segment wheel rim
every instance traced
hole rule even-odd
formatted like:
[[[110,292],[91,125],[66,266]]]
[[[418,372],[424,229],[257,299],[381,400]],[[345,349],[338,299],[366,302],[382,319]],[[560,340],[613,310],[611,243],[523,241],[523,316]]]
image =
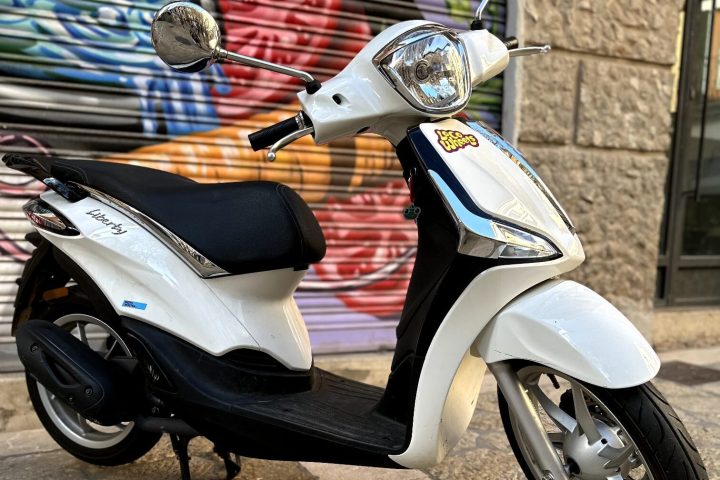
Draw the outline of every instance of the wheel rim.
[[[537,366],[530,366],[518,370],[518,377],[525,387],[541,418],[546,431],[571,479],[584,480],[655,480],[636,444],[621,423],[605,404],[587,388],[575,380],[549,368]],[[531,450],[525,441],[511,410],[510,417],[513,433],[524,458],[537,479],[545,478],[534,459]],[[566,391],[564,401],[558,397]]]
[[[69,407],[39,383],[36,383],[40,400],[48,416],[54,425],[69,439],[81,446],[92,449],[104,449],[112,447],[118,444],[127,437],[134,427],[134,422],[127,422],[112,426],[104,426],[93,423]],[[60,318],[53,323],[68,331],[106,359],[119,354],[130,357],[131,351],[123,340],[109,325],[94,317],[82,314],[70,314]]]

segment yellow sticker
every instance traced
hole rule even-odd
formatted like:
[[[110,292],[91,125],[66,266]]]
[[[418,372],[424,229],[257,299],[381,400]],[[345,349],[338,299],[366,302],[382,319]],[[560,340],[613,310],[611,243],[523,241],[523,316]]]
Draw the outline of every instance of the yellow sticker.
[[[444,130],[438,129],[434,131],[438,134],[438,141],[441,147],[448,153],[452,153],[469,146],[478,147],[479,145],[478,139],[473,134],[463,134],[462,132],[451,130]]]

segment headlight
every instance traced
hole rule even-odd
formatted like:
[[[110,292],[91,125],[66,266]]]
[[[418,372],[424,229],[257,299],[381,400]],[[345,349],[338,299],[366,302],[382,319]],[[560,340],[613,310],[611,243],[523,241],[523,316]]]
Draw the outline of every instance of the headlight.
[[[550,259],[561,255],[557,248],[548,241],[533,233],[502,223],[502,221],[477,215],[468,211],[454,192],[436,171],[429,170],[429,175],[439,191],[448,210],[452,215],[459,228],[459,241],[458,252],[466,255],[487,258],[496,258],[512,260],[535,260]]]
[[[538,236],[529,233],[506,225],[497,224],[498,228],[505,238],[506,244],[500,253],[499,258],[514,259],[538,259],[552,257],[558,255],[557,250],[546,241]]]
[[[471,91],[470,78],[466,55],[462,43],[453,32],[439,25],[428,25],[409,32],[397,38],[374,58],[375,65],[400,94],[412,105],[419,110],[427,113],[436,114],[452,113],[461,109],[468,103]]]

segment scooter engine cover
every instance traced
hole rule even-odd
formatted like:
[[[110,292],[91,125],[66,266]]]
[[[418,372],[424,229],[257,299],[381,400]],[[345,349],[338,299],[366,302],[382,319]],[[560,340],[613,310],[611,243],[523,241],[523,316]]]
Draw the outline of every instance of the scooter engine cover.
[[[87,345],[62,328],[49,321],[37,320],[30,320],[18,328],[16,335],[16,342],[19,356],[28,373],[50,392],[84,417],[102,425],[115,425],[123,421],[131,420],[134,402],[129,374],[116,364],[104,359]]]

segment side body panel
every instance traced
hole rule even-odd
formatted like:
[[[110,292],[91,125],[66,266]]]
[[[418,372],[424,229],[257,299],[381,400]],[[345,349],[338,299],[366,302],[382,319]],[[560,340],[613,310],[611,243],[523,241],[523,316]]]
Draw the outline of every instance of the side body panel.
[[[431,342],[420,373],[414,407],[410,444],[404,453],[390,457],[398,463],[409,468],[427,468],[440,462],[467,428],[475,406],[474,400],[479,393],[480,382],[476,381],[484,372],[484,365],[471,348],[479,334],[504,307],[524,292],[551,278],[574,269],[584,261],[584,252],[570,220],[523,157],[497,134],[481,124],[465,123],[454,118],[423,124],[408,134],[423,166],[448,210],[452,213],[459,231],[464,229],[485,237],[497,236],[495,224],[499,222],[542,236],[557,248],[559,256],[551,260],[497,265],[482,272],[467,286],[444,317]]]
[[[389,457],[407,468],[426,468],[441,462],[469,424],[475,405],[480,386],[477,380],[484,372],[481,357],[487,362],[512,359],[526,359],[549,365],[579,378],[602,386],[619,388],[645,382],[657,373],[657,358],[645,340],[617,310],[596,294],[571,282],[544,282],[578,267],[585,260],[582,246],[567,215],[521,155],[498,135],[479,125],[466,124],[455,119],[422,124],[410,137],[447,209],[452,212],[459,228],[469,229],[480,235],[492,235],[493,222],[506,223],[543,236],[555,245],[561,255],[553,260],[502,264],[482,272],[467,286],[444,317],[432,340],[420,373],[414,407],[410,442],[405,452]],[[623,335],[625,339],[611,345],[616,335]],[[603,360],[612,355],[623,359]]]
[[[423,143],[425,149],[423,160],[442,192],[447,186],[460,201],[456,206],[451,198],[446,198],[459,221],[478,234],[487,236],[484,218],[491,218],[533,233],[538,233],[549,240],[565,254],[575,255],[582,251],[580,244],[569,219],[549,190],[521,154],[490,128],[478,123],[467,123],[454,119],[447,119],[441,121],[421,124],[419,128],[425,138],[414,136],[415,144]]]
[[[419,379],[414,409],[410,444],[404,453],[389,457],[394,461],[408,468],[427,468],[441,462],[468,426],[475,407],[475,402],[461,402],[459,398],[477,398],[481,383],[475,380],[484,374],[484,364],[480,359],[468,353],[480,333],[500,310],[526,290],[548,279],[573,269],[581,263],[584,256],[567,256],[548,262],[500,266],[484,271],[467,287],[444,318],[428,350]]]
[[[292,294],[306,272],[286,269],[209,279],[201,279],[173,252],[144,228],[122,213],[89,197],[74,203],[69,202],[53,192],[45,192],[41,198],[70,220],[82,234],[77,237],[63,237],[41,230],[41,234],[78,264],[100,288],[118,314],[146,322],[174,334],[213,355],[221,355],[236,349],[245,348],[265,351],[290,369],[305,370],[311,367],[312,359],[307,331]]]
[[[437,25],[433,21],[413,20],[393,25],[384,30],[370,41],[339,74],[323,83],[322,89],[311,95],[304,91],[297,94],[303,110],[312,120],[315,131],[313,136],[316,144],[325,144],[333,140],[354,135],[365,128],[386,138],[396,145],[405,137],[409,128],[428,118],[443,118],[446,114],[433,114],[416,109],[403,98],[379,71],[372,59],[394,39],[419,27]],[[499,74],[507,67],[509,60],[508,52],[503,42],[486,30],[470,32],[463,32],[459,37],[467,53],[472,86],[477,85]]]
[[[517,359],[527,360],[542,364],[594,385],[609,388],[625,388],[642,384],[654,378],[660,367],[660,361],[650,345],[632,323],[617,309],[594,291],[572,281],[552,280],[542,284],[523,294],[500,312],[482,332],[472,350],[488,363]]]

